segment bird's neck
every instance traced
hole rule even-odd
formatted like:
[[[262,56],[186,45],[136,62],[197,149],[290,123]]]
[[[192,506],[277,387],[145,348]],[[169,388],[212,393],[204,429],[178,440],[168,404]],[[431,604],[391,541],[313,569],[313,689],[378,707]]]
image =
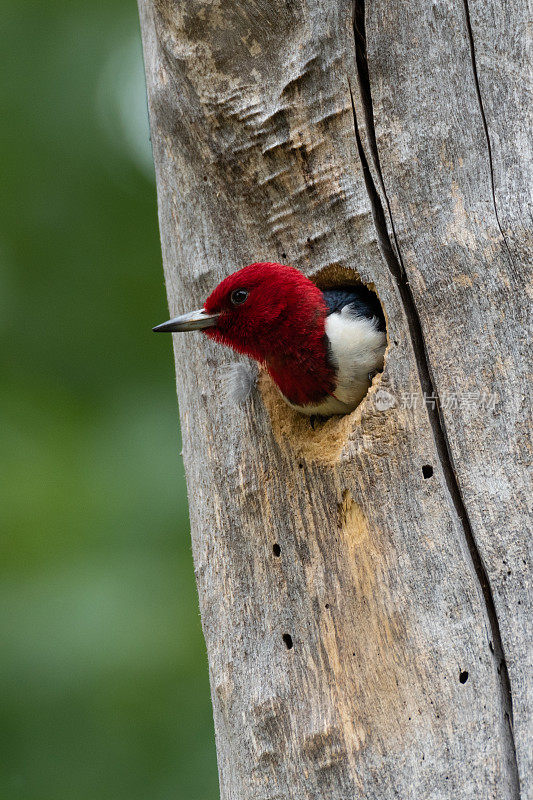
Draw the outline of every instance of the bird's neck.
[[[335,373],[328,357],[328,342],[325,331],[319,331],[315,337],[298,342],[293,342],[286,347],[277,351],[265,359],[265,364],[270,375],[284,396],[294,405],[303,406],[317,403],[326,396],[333,394],[335,387]]]

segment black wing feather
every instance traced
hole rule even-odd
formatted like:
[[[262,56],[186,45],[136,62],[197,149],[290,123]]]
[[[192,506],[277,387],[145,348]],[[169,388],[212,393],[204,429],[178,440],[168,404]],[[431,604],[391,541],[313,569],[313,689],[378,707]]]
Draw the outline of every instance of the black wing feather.
[[[385,332],[386,328],[384,314],[380,303],[375,293],[363,285],[354,285],[323,290],[323,294],[328,310],[328,315],[337,312],[341,312],[344,307],[349,306],[352,313],[356,316],[363,316],[369,318],[375,317],[378,321],[378,330]]]

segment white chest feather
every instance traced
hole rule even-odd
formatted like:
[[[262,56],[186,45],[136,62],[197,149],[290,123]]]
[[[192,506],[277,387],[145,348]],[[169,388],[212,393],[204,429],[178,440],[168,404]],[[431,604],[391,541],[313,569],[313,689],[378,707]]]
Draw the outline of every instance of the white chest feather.
[[[327,397],[321,404],[314,406],[294,407],[301,412],[311,415],[329,415],[346,413],[353,410],[361,401],[370,385],[369,373],[382,369],[386,344],[386,333],[377,330],[377,320],[354,315],[348,306],[340,312],[334,312],[326,318],[326,333],[330,346],[330,352],[337,374],[337,380],[334,395]]]

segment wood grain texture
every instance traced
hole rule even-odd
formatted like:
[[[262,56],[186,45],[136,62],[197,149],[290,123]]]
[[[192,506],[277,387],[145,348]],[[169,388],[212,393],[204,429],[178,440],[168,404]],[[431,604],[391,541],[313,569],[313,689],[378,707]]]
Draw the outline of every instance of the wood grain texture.
[[[499,220],[509,231],[507,248],[495,217],[490,174],[463,5],[447,3],[408,9],[376,0],[366,18],[366,62],[361,5],[356,6],[359,34],[354,35],[351,3],[313,0],[242,0],[228,5],[217,0],[139,0],[166,282],[172,315],[197,307],[221,278],[252,260],[281,260],[330,282],[353,271],[377,289],[387,315],[389,343],[385,369],[355,413],[311,429],[308,421],[287,409],[264,374],[250,404],[229,408],[220,402],[224,367],[236,357],[200,335],[173,336],[197,582],[210,671],[222,800],[449,798],[518,798],[517,758],[526,798],[526,603],[522,551],[525,545],[522,442],[523,408],[483,416],[461,407],[440,416],[422,401],[429,380],[442,392],[454,379],[462,389],[489,385],[501,399],[524,388],[519,348],[524,325],[522,239],[516,224],[518,201]],[[501,558],[512,558],[511,575],[504,578]],[[503,143],[500,173],[510,181]],[[509,720],[513,690],[514,736]]]
[[[526,472],[531,462],[530,413],[531,254],[533,243],[531,225],[531,164],[531,102],[527,100],[530,71],[524,50],[527,44],[525,8],[517,4],[447,2],[429,8],[426,4],[375,3],[368,6],[369,71],[380,164],[399,251],[419,309],[435,388],[441,397],[458,394],[458,405],[444,403],[442,412],[451,454],[465,510],[493,597],[499,630],[513,699],[514,730],[523,796],[532,797],[531,677],[533,673],[530,578],[530,542],[531,498]],[[483,396],[493,400],[484,406],[477,400]]]

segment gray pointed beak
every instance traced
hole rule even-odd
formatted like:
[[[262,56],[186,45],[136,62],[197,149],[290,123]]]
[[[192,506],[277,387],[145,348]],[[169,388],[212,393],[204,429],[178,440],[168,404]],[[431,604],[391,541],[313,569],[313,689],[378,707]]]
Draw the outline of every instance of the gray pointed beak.
[[[153,328],[153,332],[180,332],[196,330],[200,330],[216,326],[220,313],[211,314],[207,313],[203,308],[195,311],[176,317]]]

